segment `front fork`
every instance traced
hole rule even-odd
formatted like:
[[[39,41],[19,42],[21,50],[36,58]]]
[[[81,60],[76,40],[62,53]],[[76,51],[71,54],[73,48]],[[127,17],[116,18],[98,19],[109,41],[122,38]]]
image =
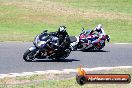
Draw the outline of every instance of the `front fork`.
[[[34,46],[33,46],[29,48],[30,51],[36,54],[33,55],[34,59],[35,58],[39,52],[39,50]]]

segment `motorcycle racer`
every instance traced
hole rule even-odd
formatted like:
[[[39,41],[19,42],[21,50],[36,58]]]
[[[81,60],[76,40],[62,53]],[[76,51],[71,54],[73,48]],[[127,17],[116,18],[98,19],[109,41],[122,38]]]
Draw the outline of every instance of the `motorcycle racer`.
[[[50,35],[55,36],[59,38],[59,44],[55,46],[54,47],[54,48],[58,47],[57,48],[59,47],[59,49],[65,49],[70,46],[70,39],[68,34],[66,30],[66,26],[60,26],[58,30],[59,31],[47,33]],[[64,48],[64,46],[65,46],[65,47]]]
[[[58,49],[62,50],[66,49],[70,47],[70,43],[71,43],[69,36],[66,30],[66,26],[60,26],[58,30],[55,34],[59,39],[59,47],[58,45],[59,48]]]
[[[56,34],[59,39],[59,45],[61,45],[64,41],[66,38],[67,36],[67,40],[66,41],[70,43],[70,41],[68,41],[69,36],[66,30],[66,26],[60,26],[57,32],[57,34]]]
[[[66,30],[66,26],[60,26],[57,32],[52,32],[51,35],[53,35],[59,38],[59,45],[57,45],[53,47],[55,51],[53,52],[57,53],[56,52],[65,50],[69,48],[70,46],[71,41],[70,40],[69,36]]]
[[[103,28],[101,24],[98,24],[94,30],[95,31],[100,35],[105,35],[104,29]]]
[[[92,30],[98,33],[97,35],[98,37],[96,40],[92,41],[93,46],[94,44],[98,44],[99,43],[101,38],[103,38],[104,35],[106,35],[103,28],[101,24],[98,24],[94,30]]]
[[[70,41],[70,39],[67,32],[66,31],[66,27],[64,26],[60,26],[57,32],[49,32],[49,33],[47,32],[48,30],[43,31],[43,32],[35,37],[33,42],[34,46],[31,47],[24,53],[23,58],[25,61],[32,61],[36,59],[34,58],[46,58],[54,60],[66,59],[64,58],[68,57],[71,52]]]
[[[105,41],[106,39],[109,43],[110,37],[109,36],[105,34],[104,29],[103,29],[101,24],[99,24],[99,26],[98,24],[94,30],[89,30],[91,29],[87,30],[83,30],[85,29],[83,27],[82,32],[79,36],[80,37],[77,37],[75,36],[77,40],[76,41],[76,42],[71,43],[72,49],[72,50],[83,49],[94,49],[94,50],[98,49],[98,50],[102,49],[105,45]]]

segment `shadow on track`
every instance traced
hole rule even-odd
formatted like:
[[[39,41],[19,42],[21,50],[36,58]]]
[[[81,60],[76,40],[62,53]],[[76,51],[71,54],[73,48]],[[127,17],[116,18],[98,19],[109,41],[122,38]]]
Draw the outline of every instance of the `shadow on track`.
[[[43,59],[38,59],[34,61],[31,62],[71,62],[75,61],[79,61],[81,60],[71,59],[67,59],[55,60]]]
[[[111,51],[99,50],[84,50],[81,52],[109,52]]]

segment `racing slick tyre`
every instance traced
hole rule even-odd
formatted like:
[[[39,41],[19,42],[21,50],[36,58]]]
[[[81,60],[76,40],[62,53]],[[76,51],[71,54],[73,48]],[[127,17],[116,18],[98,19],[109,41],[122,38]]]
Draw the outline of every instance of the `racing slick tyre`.
[[[24,53],[23,58],[26,62],[28,62],[32,61],[36,58],[34,56],[35,52],[28,50]]]

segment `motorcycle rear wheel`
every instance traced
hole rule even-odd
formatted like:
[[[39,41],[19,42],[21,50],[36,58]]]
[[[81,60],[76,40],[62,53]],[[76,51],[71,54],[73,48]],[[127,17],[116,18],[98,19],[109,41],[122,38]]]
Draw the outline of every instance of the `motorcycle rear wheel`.
[[[100,50],[103,48],[104,48],[105,44],[105,42],[101,45],[102,46],[97,49]]]

